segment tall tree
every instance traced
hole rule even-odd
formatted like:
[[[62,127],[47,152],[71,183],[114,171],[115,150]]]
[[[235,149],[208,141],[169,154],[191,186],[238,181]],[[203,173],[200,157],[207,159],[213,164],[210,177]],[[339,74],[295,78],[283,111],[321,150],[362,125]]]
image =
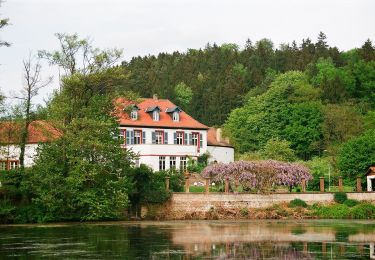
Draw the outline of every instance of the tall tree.
[[[9,25],[9,19],[7,18],[0,18],[0,29],[4,28],[4,27]],[[10,43],[6,41],[4,41],[0,39],[0,47],[3,46],[9,47],[10,45]],[[3,1],[1,0],[0,1],[0,8],[1,6],[1,5]]]
[[[51,52],[44,50],[40,50],[38,53],[39,57],[48,60],[51,65],[56,65],[65,71],[65,75],[71,75],[77,72],[85,75],[103,70],[112,66],[122,57],[122,50],[116,49],[117,48],[103,50],[93,47],[93,46],[89,38],[79,38],[78,34],[75,34],[55,33],[60,45],[60,50],[56,50]]]
[[[38,95],[40,89],[46,86],[52,82],[52,78],[48,78],[46,81],[42,80],[41,71],[41,66],[38,60],[35,62],[30,53],[28,59],[23,60],[23,64],[24,74],[23,73],[24,84],[25,84],[21,91],[21,96],[15,98],[21,99],[23,103],[24,107],[24,126],[22,129],[20,147],[20,158],[19,156],[21,172],[24,170],[24,162],[25,150],[29,132],[28,133],[29,126],[31,122],[32,102],[33,98]]]
[[[186,109],[191,102],[193,95],[193,93],[190,87],[185,84],[184,82],[181,82],[175,86],[175,91],[176,99],[183,109]]]
[[[326,57],[328,53],[328,47],[327,40],[327,36],[321,31],[318,36],[318,40],[316,44],[317,55],[320,57]]]
[[[0,89],[0,117],[3,112],[4,114],[5,108],[4,104],[5,98],[2,93],[1,88]]]
[[[375,60],[375,49],[370,39],[367,39],[365,43],[364,43],[359,51],[360,54],[363,60],[364,59],[366,61],[371,61]]]

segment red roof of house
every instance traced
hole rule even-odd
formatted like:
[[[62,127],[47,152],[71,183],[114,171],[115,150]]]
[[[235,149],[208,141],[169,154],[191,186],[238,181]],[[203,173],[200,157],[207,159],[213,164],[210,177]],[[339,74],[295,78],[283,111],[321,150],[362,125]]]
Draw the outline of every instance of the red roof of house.
[[[33,143],[48,142],[56,139],[62,135],[62,133],[50,123],[43,121],[32,121],[28,128],[29,133],[27,143]],[[21,137],[21,127],[22,127],[21,123],[12,121],[0,121],[0,144],[11,144],[20,143]]]
[[[207,135],[207,144],[210,146],[218,146],[229,147],[233,147],[227,141],[222,139],[223,140],[218,141],[217,136],[217,128],[212,128],[214,127],[210,128],[209,129]]]
[[[176,108],[176,105],[170,101],[166,99],[152,99],[154,98],[143,99],[139,102],[130,102],[124,98],[120,98],[115,101],[115,105],[116,109],[115,113],[119,120],[120,125],[124,126],[147,127],[154,127],[159,128],[163,127],[168,128],[177,128],[200,129],[208,129],[207,126],[199,122],[193,118],[183,111],[179,113],[180,117],[178,122],[172,121],[172,114],[165,111],[168,109]],[[138,113],[138,120],[132,120],[129,115],[129,111],[123,111],[131,105],[135,105],[139,108]],[[160,112],[159,121],[153,121],[152,114],[145,111],[155,107],[160,107]]]

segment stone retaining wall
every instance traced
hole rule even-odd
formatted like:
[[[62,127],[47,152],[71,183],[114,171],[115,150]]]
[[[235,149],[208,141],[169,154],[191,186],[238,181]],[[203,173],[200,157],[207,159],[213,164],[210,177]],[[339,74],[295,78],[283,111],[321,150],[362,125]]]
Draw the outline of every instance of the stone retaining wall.
[[[182,216],[193,213],[200,214],[210,211],[210,209],[219,207],[230,210],[232,209],[251,208],[262,208],[285,202],[287,203],[294,199],[300,199],[309,204],[318,203],[324,203],[322,204],[333,202],[334,197],[334,193],[284,193],[262,194],[236,194],[232,193],[228,194],[224,193],[173,193],[171,199],[164,205],[153,210],[158,212],[162,211],[166,211],[171,214],[177,216]],[[365,192],[361,193],[351,192],[347,194],[349,199],[353,199],[361,201],[375,201],[375,192]],[[144,210],[149,211],[149,208]]]

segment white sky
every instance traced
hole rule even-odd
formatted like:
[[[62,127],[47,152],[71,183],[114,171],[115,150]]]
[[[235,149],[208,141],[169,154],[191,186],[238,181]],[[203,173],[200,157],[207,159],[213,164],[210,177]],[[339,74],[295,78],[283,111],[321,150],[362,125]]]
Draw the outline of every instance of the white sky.
[[[134,56],[170,52],[175,50],[184,51],[188,48],[203,48],[207,42],[220,44],[232,42],[243,46],[248,37],[254,42],[262,38],[270,38],[277,45],[294,40],[300,43],[302,38],[310,37],[314,42],[320,30],[325,32],[328,38],[328,43],[345,50],[361,46],[368,37],[375,42],[375,0],[369,0],[226,0],[100,0],[6,0],[0,8],[0,17],[9,18],[12,25],[0,30],[0,39],[12,42],[11,48],[0,47],[0,89],[8,96],[10,91],[18,91],[22,85],[22,59],[26,58],[31,50],[34,54],[40,49],[53,50],[58,48],[58,42],[53,33],[57,32],[66,33],[77,33],[82,37],[90,36],[94,41],[94,46],[102,48],[111,48],[115,47],[124,49],[124,57],[127,61]],[[54,84],[43,90],[37,102],[41,102],[58,84],[58,80],[55,76]],[[45,76],[56,74],[56,69],[50,69],[46,63],[43,68]]]

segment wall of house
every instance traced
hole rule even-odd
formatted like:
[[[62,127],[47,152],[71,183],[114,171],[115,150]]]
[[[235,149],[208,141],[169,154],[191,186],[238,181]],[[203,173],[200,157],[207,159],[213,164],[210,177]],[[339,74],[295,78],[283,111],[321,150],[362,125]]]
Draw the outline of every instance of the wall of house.
[[[209,163],[213,162],[216,160],[217,162],[228,163],[233,162],[234,160],[234,148],[230,147],[214,146],[208,146],[207,149],[211,157],[209,159]]]
[[[159,156],[165,156],[166,162],[166,169],[169,169],[170,163],[170,157],[176,157],[176,168],[179,169],[180,167],[180,157],[190,157],[195,158],[207,152],[207,130],[198,130],[176,129],[152,128],[144,128],[124,127],[120,127],[120,130],[132,131],[135,130],[141,130],[145,135],[145,143],[143,144],[123,145],[128,149],[139,155],[139,162],[147,165],[151,167],[155,172],[159,170]],[[174,144],[174,133],[178,131],[182,131],[188,135],[192,133],[198,133],[202,135],[202,141],[203,139],[202,147],[198,148],[197,146],[188,144],[186,145],[178,145]],[[164,131],[168,137],[167,144],[152,144],[152,133],[156,131]]]
[[[19,145],[7,145],[5,146],[1,146],[0,149],[0,161],[11,160],[19,160],[20,153],[20,149]],[[37,152],[38,144],[27,144],[25,150],[25,162],[24,160],[25,167],[29,167],[33,165]]]

